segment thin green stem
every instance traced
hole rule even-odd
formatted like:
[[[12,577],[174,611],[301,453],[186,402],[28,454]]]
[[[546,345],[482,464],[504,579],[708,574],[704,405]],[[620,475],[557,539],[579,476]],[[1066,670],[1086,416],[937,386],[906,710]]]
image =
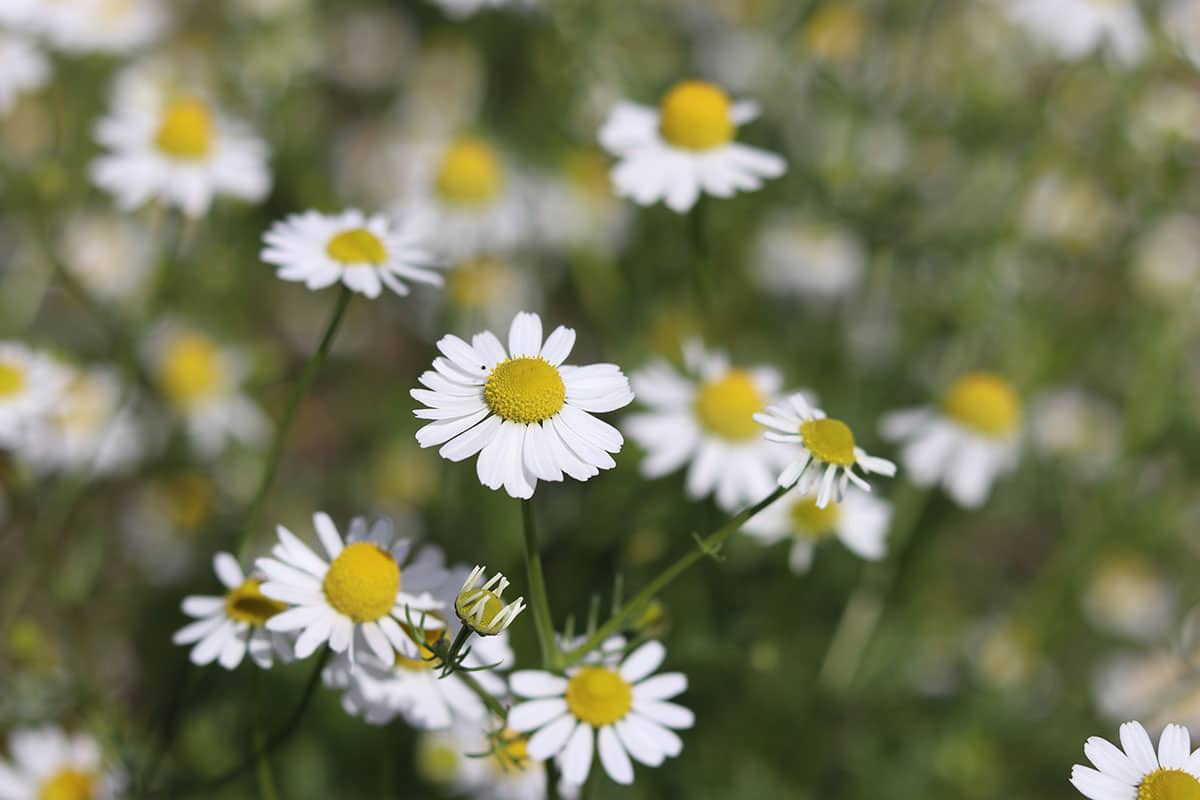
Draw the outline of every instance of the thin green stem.
[[[526,499],[521,502],[524,534],[524,553],[531,606],[541,654],[543,667],[551,670],[557,666],[560,654],[557,648],[540,554],[540,550],[533,512],[531,499]]]
[[[569,667],[600,646],[608,638],[617,633],[638,614],[670,583],[702,558],[715,555],[726,540],[749,519],[769,506],[785,494],[791,487],[778,487],[764,499],[733,516],[708,536],[698,541],[696,546],[665,569],[605,623],[595,630],[580,646],[560,655],[559,668]]]
[[[253,681],[255,704],[253,716],[253,744],[258,756],[256,767],[256,776],[260,800],[279,800],[271,769],[269,757],[265,750],[265,736],[263,730],[263,723],[261,706],[258,701],[261,697],[260,688],[262,670],[255,669]]]
[[[307,394],[318,372],[326,359],[353,293],[349,288],[342,286],[333,312],[317,348],[309,358],[299,379],[293,389],[282,417],[277,427],[258,487],[247,512],[238,547],[238,555],[245,562],[248,548],[275,477],[290,430],[302,401]]]

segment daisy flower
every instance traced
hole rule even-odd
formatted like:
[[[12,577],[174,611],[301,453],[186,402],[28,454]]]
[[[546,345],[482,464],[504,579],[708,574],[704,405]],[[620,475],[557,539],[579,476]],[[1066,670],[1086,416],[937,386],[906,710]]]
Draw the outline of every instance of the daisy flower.
[[[519,597],[513,602],[505,604],[502,597],[510,582],[501,573],[496,573],[481,586],[480,582],[485,574],[484,566],[476,566],[467,577],[454,601],[454,607],[460,621],[480,636],[493,636],[506,630],[525,608],[524,597]]]
[[[1062,59],[1071,61],[1083,59],[1096,49],[1106,49],[1121,65],[1130,66],[1142,60],[1149,48],[1149,41],[1135,0],[1057,0],[1051,3],[1044,0],[1008,0],[1007,6],[1010,18],[1025,29],[1030,35],[1047,45]]]
[[[194,645],[190,655],[192,662],[201,666],[217,661],[226,669],[235,669],[247,653],[260,668],[271,668],[275,657],[286,663],[291,658],[292,644],[285,635],[267,630],[265,626],[267,621],[287,608],[285,604],[267,597],[262,593],[260,578],[246,576],[236,558],[226,552],[218,552],[213,559],[214,572],[227,590],[223,595],[186,597],[182,604],[183,613],[198,620],[177,631],[172,640],[177,645]]]
[[[110,800],[118,795],[123,782],[113,773],[103,769],[101,750],[97,740],[85,734],[70,735],[57,726],[46,725],[35,728],[15,729],[8,737],[9,760],[0,759],[0,796],[8,800]]]
[[[522,309],[532,309],[536,312],[543,304],[543,289],[538,280],[508,259],[489,255],[480,255],[455,264],[446,275],[446,289],[445,296],[453,310],[455,319],[461,324],[469,323],[486,328],[501,328],[511,323],[512,318]],[[432,315],[441,310],[431,303],[427,309]]]
[[[461,20],[473,15],[483,9],[495,9],[507,7],[518,8],[526,8],[535,5],[536,0],[433,0],[434,4],[438,6],[447,16],[457,20]]]
[[[823,301],[837,300],[853,294],[861,286],[866,264],[866,253],[861,243],[851,232],[834,226],[810,222],[789,214],[777,216],[768,221],[759,235],[757,253],[756,272],[763,287],[774,294],[791,295]]]
[[[116,83],[110,112],[95,125],[94,135],[98,143],[109,151],[91,163],[91,178],[96,185],[113,195],[122,209],[135,209],[153,198],[180,209],[189,217],[197,218],[206,215],[215,196],[227,195],[251,202],[263,201],[270,189],[271,179],[267,164],[269,149],[245,124],[225,117],[207,98],[170,89],[166,84],[134,68],[121,74]]]
[[[460,461],[478,454],[477,473],[482,484],[494,490],[503,486],[511,497],[531,498],[538,480],[562,481],[564,473],[582,482],[616,465],[610,454],[619,452],[624,440],[615,428],[592,415],[625,407],[633,398],[628,381],[617,365],[601,363],[579,367],[563,365],[575,342],[575,330],[559,326],[543,342],[541,318],[536,314],[519,312],[510,326],[507,352],[496,336],[487,330],[474,336],[471,343],[449,334],[436,343],[444,357],[435,359],[434,370],[425,372],[418,381],[427,388],[411,390],[412,397],[427,407],[413,411],[418,418],[433,420],[415,434],[421,447],[442,445],[439,454],[452,461]]]
[[[856,445],[852,429],[841,420],[828,417],[824,411],[812,405],[802,392],[790,396],[786,404],[772,405],[766,412],[754,415],[754,419],[769,429],[764,435],[768,440],[801,445],[801,457],[790,464],[778,478],[779,486],[791,486],[794,482],[798,491],[808,493],[816,489],[816,508],[825,509],[831,500],[843,501],[850,481],[864,491],[871,491],[867,481],[853,471],[856,466],[868,475],[873,473],[890,477],[895,476],[896,466],[891,461],[870,455]]]
[[[295,657],[306,658],[327,642],[335,653],[348,652],[351,661],[364,646],[379,659],[390,664],[396,651],[412,647],[411,640],[400,624],[411,616],[419,621],[425,613],[444,607],[429,594],[430,576],[419,560],[405,569],[403,565],[412,544],[407,540],[394,540],[391,522],[378,519],[369,528],[364,518],[354,518],[344,540],[328,515],[320,511],[313,516],[314,527],[329,561],[317,554],[281,524],[277,529],[279,542],[272,550],[272,557],[258,558],[254,567],[266,578],[260,589],[266,597],[286,603],[291,608],[267,620],[267,630],[282,632],[300,631],[295,644]],[[440,627],[432,617],[425,622],[430,629]]]
[[[162,0],[62,0],[50,3],[39,0],[5,0],[0,5],[0,22],[43,37],[57,50],[74,54],[102,53],[107,54],[126,54],[152,43],[165,31],[169,18]]]
[[[102,301],[133,303],[146,295],[156,263],[158,247],[144,229],[124,217],[114,213],[83,212],[70,217],[59,232],[59,252],[64,266],[94,296]]]
[[[608,654],[567,671],[566,677],[543,671],[517,671],[510,677],[513,694],[530,699],[513,705],[509,712],[508,725],[517,732],[532,732],[526,748],[532,758],[543,760],[558,756],[565,783],[583,785],[592,766],[593,750],[597,750],[605,771],[616,783],[629,784],[634,780],[631,758],[648,766],[657,766],[682,752],[682,743],[672,729],[692,728],[694,717],[690,710],[669,701],[687,689],[687,679],[681,672],[652,675],[665,659],[666,649],[657,641],[646,642],[624,658]],[[624,648],[623,642],[609,641],[602,650],[607,653]]]
[[[666,94],[658,109],[627,102],[617,104],[598,133],[601,145],[620,160],[610,173],[618,195],[629,197],[643,207],[662,201],[675,212],[684,213],[691,209],[703,191],[716,197],[730,197],[738,191],[753,191],[761,187],[763,179],[783,175],[787,163],[778,155],[733,141],[738,127],[758,117],[758,105],[749,101],[733,102],[721,88],[709,83],[693,80],[679,83]]]
[[[1082,794],[1091,800],[1188,800],[1200,796],[1200,751],[1191,752],[1189,731],[1181,725],[1167,725],[1160,736],[1157,752],[1145,728],[1137,721],[1122,724],[1119,731],[1121,748],[1100,737],[1090,737],[1084,745],[1084,753],[1095,768],[1077,764],[1072,768],[1071,783]]]
[[[5,114],[14,107],[19,96],[39,89],[46,85],[50,76],[50,62],[34,45],[21,36],[0,30],[0,115]]]
[[[425,733],[417,744],[417,769],[426,780],[448,788],[455,795],[465,795],[476,800],[543,800],[546,796],[546,771],[544,762],[529,758],[526,738],[508,729],[502,729],[490,737],[479,723],[459,723],[445,730]],[[573,787],[566,785],[560,787],[560,796],[574,796]]]
[[[647,454],[640,467],[645,478],[662,477],[689,463],[685,486],[688,497],[697,501],[715,492],[716,503],[728,512],[762,499],[773,490],[777,473],[784,468],[793,456],[787,447],[764,440],[753,417],[777,396],[782,386],[782,375],[771,367],[734,368],[724,353],[706,350],[701,343],[692,339],[683,345],[685,376],[661,360],[635,372],[631,379],[637,398],[651,410],[626,417],[622,428]]]
[[[0,448],[16,448],[29,433],[59,401],[70,379],[70,373],[48,356],[33,351],[20,342],[0,342]]]
[[[842,500],[819,508],[815,494],[793,490],[746,522],[742,530],[765,545],[771,545],[788,538],[793,539],[788,562],[794,573],[802,574],[810,569],[816,546],[834,535],[850,550],[866,560],[880,560],[886,555],[886,540],[892,512],[890,503],[851,487]]]
[[[400,229],[381,215],[367,216],[353,208],[337,215],[326,215],[311,210],[276,222],[263,237],[265,246],[261,253],[262,261],[278,266],[277,276],[284,280],[304,282],[309,289],[321,289],[340,281],[347,287],[372,299],[378,297],[385,286],[398,295],[407,295],[410,289],[403,279],[440,286],[443,278],[429,268],[435,263],[412,230]]]
[[[964,507],[974,508],[984,504],[995,478],[1016,468],[1018,459],[1021,428],[1021,404],[1014,388],[1000,376],[985,371],[965,374],[952,384],[939,409],[924,407],[899,410],[884,416],[880,432],[889,441],[902,442],[901,459],[914,485],[928,487],[940,483],[955,502]]]

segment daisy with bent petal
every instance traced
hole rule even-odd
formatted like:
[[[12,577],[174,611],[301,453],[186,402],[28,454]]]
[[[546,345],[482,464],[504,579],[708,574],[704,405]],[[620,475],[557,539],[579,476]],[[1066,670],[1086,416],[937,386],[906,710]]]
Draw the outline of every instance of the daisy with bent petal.
[[[15,729],[8,738],[9,761],[0,757],[0,798],[7,800],[109,800],[118,796],[123,782],[114,772],[104,770],[99,742],[85,734],[70,735],[57,726],[46,725],[36,728]]]
[[[425,389],[412,389],[411,395],[427,407],[413,411],[418,418],[433,420],[415,434],[421,447],[442,446],[438,453],[452,461],[460,461],[478,454],[477,473],[482,484],[494,490],[503,486],[511,497],[531,498],[538,480],[561,481],[564,474],[582,482],[615,465],[611,454],[619,451],[624,441],[619,431],[592,414],[612,411],[627,405],[634,396],[618,365],[601,363],[579,367],[563,365],[575,342],[575,330],[559,326],[543,341],[541,320],[537,314],[519,312],[510,326],[507,352],[496,336],[487,330],[474,336],[471,343],[449,334],[436,344],[443,355],[418,379]]]
[[[647,766],[660,766],[666,758],[679,755],[683,744],[673,730],[692,728],[694,717],[690,710],[669,701],[687,689],[687,679],[682,673],[653,674],[665,659],[666,649],[657,641],[648,641],[621,660],[620,655],[606,655],[568,670],[566,677],[543,671],[519,671],[512,674],[510,684],[514,695],[531,699],[515,704],[509,711],[508,725],[517,732],[532,732],[527,745],[528,755],[544,761],[557,755],[565,783],[583,785],[592,766],[593,750],[597,750],[605,771],[616,783],[629,784],[634,780],[631,758]],[[623,646],[610,641],[601,649],[607,654]]]
[[[267,597],[261,592],[261,578],[246,576],[235,557],[225,552],[218,552],[213,559],[214,572],[227,591],[222,595],[185,597],[182,604],[183,613],[198,620],[177,631],[172,640],[177,645],[195,645],[190,654],[192,662],[201,666],[217,661],[225,669],[235,669],[247,653],[258,666],[265,669],[270,668],[277,657],[284,662],[291,660],[292,644],[285,635],[268,630],[265,626],[267,621],[287,608],[285,604]]]
[[[282,632],[300,632],[295,644],[295,657],[306,658],[327,642],[334,653],[348,652],[352,662],[363,645],[378,658],[388,664],[396,651],[413,647],[409,636],[400,625],[411,617],[420,621],[423,612],[437,611],[445,605],[433,598],[419,562],[401,570],[411,544],[406,540],[393,541],[391,522],[382,519],[368,527],[364,518],[355,518],[344,540],[328,515],[320,511],[313,516],[314,526],[329,561],[318,555],[285,527],[277,526],[279,542],[272,550],[272,557],[259,558],[254,567],[266,577],[260,589],[264,596],[288,604],[291,608],[266,620],[267,630]],[[441,627],[433,617],[424,622],[429,629]]]
[[[1085,744],[1084,752],[1095,768],[1077,764],[1073,767],[1070,782],[1078,791],[1091,800],[1200,800],[1200,750],[1191,752],[1189,731],[1181,725],[1168,725],[1161,734],[1156,752],[1149,735],[1141,723],[1134,721],[1120,726],[1121,749],[1101,737],[1090,737]]]
[[[742,530],[765,545],[771,545],[788,538],[793,539],[788,563],[794,573],[806,573],[810,568],[816,546],[834,535],[850,550],[866,560],[880,560],[886,555],[886,539],[892,513],[891,504],[852,487],[841,501],[830,503],[822,509],[817,506],[817,498],[813,493],[794,490],[744,523]]]
[[[812,405],[803,393],[789,396],[787,403],[769,407],[765,413],[755,415],[754,419],[769,429],[763,436],[770,441],[801,445],[801,456],[786,468],[777,480],[780,486],[795,486],[802,493],[816,492],[816,508],[825,509],[831,500],[843,501],[851,481],[864,491],[871,491],[865,479],[853,471],[856,466],[866,474],[878,474],[890,477],[895,476],[896,466],[891,461],[870,455],[857,445],[852,431],[844,421],[828,417],[824,411]]]
[[[382,215],[367,216],[354,208],[335,215],[326,215],[311,210],[276,222],[264,235],[263,261],[278,266],[277,276],[284,280],[304,282],[309,289],[321,289],[340,281],[347,287],[370,298],[378,298],[384,286],[399,295],[407,295],[410,290],[405,280],[440,286],[443,278],[431,269],[435,261],[422,247],[414,231],[398,228]]]
[[[718,197],[729,197],[740,191],[754,191],[761,187],[764,178],[780,177],[787,167],[781,156],[733,141],[738,127],[758,117],[758,105],[747,101],[733,102],[719,86],[695,80],[679,83],[666,94],[658,109],[627,102],[618,103],[598,133],[601,145],[620,160],[612,169],[611,176],[618,195],[630,197],[641,206],[651,205],[661,200],[671,209],[682,214],[691,209],[703,192]]]

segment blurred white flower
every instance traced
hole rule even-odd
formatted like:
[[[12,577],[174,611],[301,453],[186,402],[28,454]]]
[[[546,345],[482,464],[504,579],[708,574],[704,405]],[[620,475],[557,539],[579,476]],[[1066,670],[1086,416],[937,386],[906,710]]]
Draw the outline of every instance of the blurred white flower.
[[[120,519],[123,543],[123,554],[137,567],[142,579],[152,586],[165,586],[177,583],[187,575],[197,560],[195,552],[200,533],[213,514],[219,502],[217,490],[212,481],[199,473],[187,472],[147,481],[138,486],[130,497],[123,498]]]
[[[461,325],[489,328],[503,328],[523,309],[537,310],[542,304],[542,282],[506,258],[482,255],[457,263],[447,272],[445,296],[454,310],[455,318]],[[433,304],[425,304],[423,308],[438,308]]]
[[[782,156],[735,142],[737,127],[755,119],[759,112],[756,104],[748,101],[733,102],[719,86],[694,80],[677,84],[664,96],[659,109],[623,101],[614,107],[598,134],[601,145],[620,160],[610,172],[618,195],[629,197],[643,207],[662,201],[678,214],[689,211],[703,192],[718,197],[729,197],[740,191],[754,191],[761,187],[764,178],[780,177],[787,167]]]
[[[994,618],[976,624],[966,637],[967,656],[978,677],[988,685],[1005,690],[1028,686],[1042,664],[1042,655],[1032,631],[1026,626],[1005,618]]]
[[[880,560],[886,555],[886,540],[892,514],[891,503],[852,487],[841,501],[831,502],[823,508],[818,507],[815,493],[793,490],[747,521],[741,530],[766,546],[790,539],[789,565],[794,573],[801,574],[810,570],[816,546],[830,537],[836,537],[852,552],[866,560]]]
[[[1174,619],[1175,595],[1168,583],[1142,558],[1135,556],[1113,556],[1103,562],[1091,572],[1082,598],[1083,608],[1090,623],[1102,630],[1137,640],[1154,640],[1168,631]]]
[[[544,763],[528,757],[527,738],[508,729],[500,729],[490,737],[481,723],[460,722],[447,729],[424,734],[417,743],[417,771],[429,782],[446,787],[455,795],[465,795],[475,800],[543,800],[546,796],[546,771]],[[573,787],[564,784],[560,789],[560,796],[574,796]]]
[[[1178,143],[1194,146],[1200,141],[1200,97],[1190,86],[1163,83],[1150,86],[1140,91],[1134,109],[1128,113],[1129,136],[1134,145],[1149,158],[1159,159],[1163,157],[1163,150]]]
[[[1092,681],[1092,695],[1096,708],[1106,718],[1115,720],[1140,717],[1160,726],[1176,719],[1192,727],[1200,726],[1200,679],[1194,665],[1189,665],[1175,649],[1137,653],[1123,653],[1103,662],[1097,669]]]
[[[13,108],[20,95],[33,92],[45,86],[49,81],[51,73],[50,61],[33,43],[19,35],[0,30],[0,117]]]
[[[116,214],[93,212],[80,212],[69,217],[62,228],[59,243],[59,252],[64,265],[92,295],[105,301],[120,301],[132,303],[146,295],[150,283],[149,279],[155,268],[156,245],[144,230],[126,218]]]
[[[432,0],[446,15],[454,19],[463,19],[472,15],[483,9],[508,7],[517,8],[528,8],[536,5],[536,0]]]
[[[1048,390],[1037,397],[1031,404],[1030,416],[1031,442],[1034,449],[1044,455],[1066,459],[1084,479],[1095,479],[1105,474],[1120,454],[1122,422],[1121,416],[1117,409],[1102,399],[1078,387],[1062,387]]]
[[[57,0],[51,3],[40,0],[3,0],[0,4],[0,23],[43,37],[54,49],[73,54],[101,53],[110,54],[127,54],[151,44],[164,33],[170,20],[164,0]]]
[[[20,447],[26,438],[36,432],[48,413],[59,403],[71,377],[70,372],[48,355],[32,350],[22,343],[0,341],[0,448]]]
[[[611,251],[624,240],[631,219],[630,208],[616,197],[609,180],[607,160],[600,152],[578,151],[569,154],[558,171],[551,175],[537,178],[532,185],[537,206],[538,238],[557,248],[584,247]]]
[[[1146,297],[1169,306],[1194,309],[1200,296],[1200,219],[1184,213],[1174,213],[1158,221],[1135,244],[1133,283]]]
[[[1200,0],[1166,0],[1161,16],[1162,26],[1173,43],[1196,68],[1200,68]]]
[[[1048,239],[1067,246],[1085,248],[1094,245],[1109,233],[1116,219],[1116,211],[1111,202],[1091,179],[1052,171],[1039,177],[1029,190],[1023,211],[1023,222],[1026,232],[1033,237]]]
[[[391,7],[347,9],[339,14],[329,29],[327,49],[330,53],[326,60],[327,69],[338,82],[360,89],[377,89],[394,86],[397,76],[405,74],[416,52],[417,33],[407,19]]]
[[[1168,724],[1162,733],[1156,750],[1149,735],[1140,722],[1127,722],[1120,726],[1121,749],[1099,737],[1090,737],[1084,745],[1084,753],[1095,768],[1077,764],[1073,766],[1070,781],[1079,792],[1091,800],[1189,800],[1200,795],[1200,750],[1193,754],[1188,729],[1178,724]]]
[[[9,734],[7,745],[11,760],[0,759],[0,797],[18,800],[77,800],[114,800],[119,796],[124,782],[117,773],[105,769],[99,743],[91,736],[83,733],[72,735],[55,725],[45,725],[37,728],[16,728]]]
[[[1145,57],[1150,43],[1137,4],[1134,0],[1001,0],[1007,3],[1010,17],[1031,35],[1049,47],[1063,60],[1079,60],[1102,48],[1115,62],[1124,66],[1133,66]]]
[[[803,216],[793,213],[773,215],[761,230],[758,238],[755,271],[765,289],[771,292],[811,298],[817,300],[833,300],[853,294],[861,286],[866,260],[866,253],[860,241],[851,231],[834,226],[807,221]]]

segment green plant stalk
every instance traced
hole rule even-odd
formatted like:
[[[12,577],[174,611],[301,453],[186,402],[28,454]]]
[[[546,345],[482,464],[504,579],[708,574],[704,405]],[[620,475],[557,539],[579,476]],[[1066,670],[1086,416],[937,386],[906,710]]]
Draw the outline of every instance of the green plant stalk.
[[[540,550],[533,512],[531,499],[523,499],[522,504],[522,513],[524,537],[524,554],[531,607],[541,655],[543,667],[547,669],[556,669],[561,655],[557,647],[540,554]]]

